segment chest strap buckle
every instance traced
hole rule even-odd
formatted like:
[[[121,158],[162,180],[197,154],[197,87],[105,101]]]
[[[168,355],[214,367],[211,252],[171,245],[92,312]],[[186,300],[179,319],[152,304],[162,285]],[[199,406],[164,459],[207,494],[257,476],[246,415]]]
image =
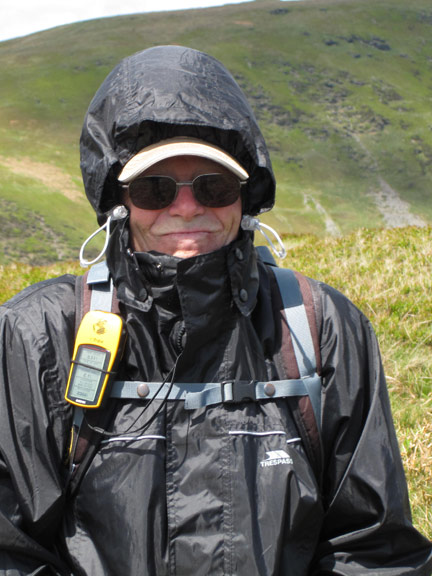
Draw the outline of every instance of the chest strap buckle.
[[[226,381],[222,382],[222,395],[224,403],[233,403],[245,401],[257,401],[256,388],[257,381],[253,380],[237,380],[235,381]]]

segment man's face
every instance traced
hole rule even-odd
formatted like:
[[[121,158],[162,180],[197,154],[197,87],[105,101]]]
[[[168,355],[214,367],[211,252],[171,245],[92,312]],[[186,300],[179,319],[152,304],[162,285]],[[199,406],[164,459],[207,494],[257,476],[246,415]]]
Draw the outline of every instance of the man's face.
[[[238,233],[242,214],[241,201],[240,197],[234,204],[225,207],[213,208],[203,206],[194,198],[191,186],[180,186],[175,201],[167,207],[159,210],[148,210],[137,208],[130,200],[126,192],[124,201],[130,212],[131,247],[136,251],[155,251],[183,258],[190,257],[216,250],[234,240]],[[170,176],[178,182],[190,182],[197,176],[203,174],[228,172],[223,166],[210,160],[194,156],[182,156],[164,160],[154,165],[139,176],[159,175]]]

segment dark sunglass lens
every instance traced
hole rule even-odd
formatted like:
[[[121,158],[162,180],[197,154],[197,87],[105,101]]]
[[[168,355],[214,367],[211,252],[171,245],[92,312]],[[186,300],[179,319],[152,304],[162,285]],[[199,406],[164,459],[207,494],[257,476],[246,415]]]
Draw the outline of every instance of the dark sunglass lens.
[[[176,193],[176,185],[175,181],[168,177],[160,176],[146,176],[148,177],[137,178],[129,184],[129,195],[132,203],[139,208],[149,210],[156,210],[166,208],[173,200]]]
[[[234,176],[226,174],[208,174],[199,176],[195,179],[193,185],[196,198],[202,205],[209,207],[223,207],[231,205],[239,198],[240,192],[240,181]]]

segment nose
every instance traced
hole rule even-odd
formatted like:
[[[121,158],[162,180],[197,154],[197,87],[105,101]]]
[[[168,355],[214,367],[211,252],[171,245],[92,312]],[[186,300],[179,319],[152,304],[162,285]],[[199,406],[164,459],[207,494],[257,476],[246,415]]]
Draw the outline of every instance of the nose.
[[[186,220],[190,220],[196,216],[204,213],[205,207],[195,199],[191,185],[181,185],[178,190],[176,198],[168,208],[171,216],[179,216]]]

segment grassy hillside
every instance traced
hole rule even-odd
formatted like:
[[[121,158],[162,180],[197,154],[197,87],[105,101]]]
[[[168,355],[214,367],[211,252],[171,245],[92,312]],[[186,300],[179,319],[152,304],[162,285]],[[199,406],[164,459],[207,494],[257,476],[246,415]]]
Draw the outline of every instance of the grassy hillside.
[[[381,348],[399,441],[408,481],[415,525],[432,539],[432,425],[432,228],[423,228],[406,228],[401,230],[359,231],[338,239],[328,237],[323,241],[314,236],[292,236],[286,239],[288,255],[283,265],[296,269],[332,285],[346,294],[370,319],[376,331]],[[28,284],[67,272],[82,273],[77,264],[64,263],[45,267],[33,267],[21,264],[0,267],[0,303]]]
[[[431,181],[432,161],[432,8],[429,0],[306,0],[290,3],[275,0],[258,0],[250,3],[205,9],[109,18],[60,27],[23,38],[0,43],[0,250],[0,262],[16,261],[42,263],[75,257],[82,239],[94,228],[94,218],[83,197],[79,171],[78,139],[84,113],[93,94],[112,67],[124,56],[155,44],[177,43],[204,50],[222,60],[232,71],[250,98],[269,144],[279,185],[277,209],[263,219],[285,234],[345,234],[358,228],[432,223]]]

